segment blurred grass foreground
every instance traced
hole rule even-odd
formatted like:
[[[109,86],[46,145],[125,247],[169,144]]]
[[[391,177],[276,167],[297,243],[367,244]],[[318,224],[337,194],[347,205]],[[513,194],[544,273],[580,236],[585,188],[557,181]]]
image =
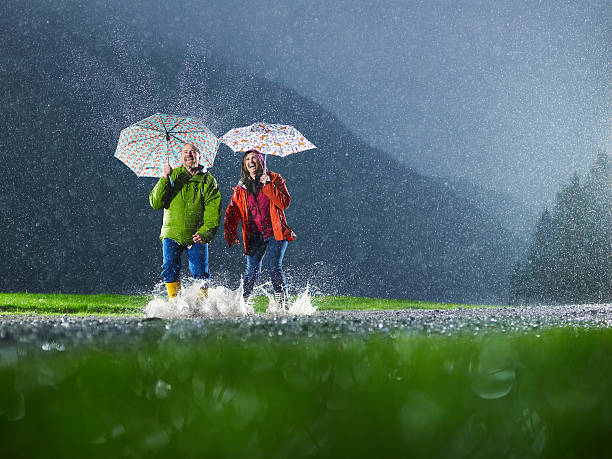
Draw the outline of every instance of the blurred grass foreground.
[[[388,335],[303,337],[290,336],[227,337],[211,334],[199,337],[165,334],[151,341],[66,349],[52,342],[32,350],[18,344],[0,346],[0,441],[3,457],[101,457],[207,457],[224,458],[349,457],[353,458],[414,457],[480,458],[503,457],[611,457],[609,437],[612,424],[612,333],[606,329],[560,328],[523,333],[465,336]]]

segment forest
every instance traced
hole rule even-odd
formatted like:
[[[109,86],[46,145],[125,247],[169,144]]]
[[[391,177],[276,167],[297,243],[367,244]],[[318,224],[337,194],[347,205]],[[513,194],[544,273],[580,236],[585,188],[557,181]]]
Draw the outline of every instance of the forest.
[[[511,280],[511,304],[555,304],[608,303],[612,301],[612,169],[609,155],[600,151],[586,178],[582,182],[577,173],[558,193],[553,208],[544,210],[539,218],[528,254],[527,260],[516,265]]]

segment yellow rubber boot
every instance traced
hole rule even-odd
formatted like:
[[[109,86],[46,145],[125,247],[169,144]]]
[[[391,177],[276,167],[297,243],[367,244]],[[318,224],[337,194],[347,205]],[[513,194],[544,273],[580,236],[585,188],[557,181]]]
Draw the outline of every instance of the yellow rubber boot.
[[[202,300],[207,299],[208,297],[209,290],[207,286],[206,288],[200,288],[198,291],[198,298]]]
[[[175,298],[178,294],[179,290],[180,292],[181,286],[180,281],[176,281],[178,282],[166,283],[169,298]]]

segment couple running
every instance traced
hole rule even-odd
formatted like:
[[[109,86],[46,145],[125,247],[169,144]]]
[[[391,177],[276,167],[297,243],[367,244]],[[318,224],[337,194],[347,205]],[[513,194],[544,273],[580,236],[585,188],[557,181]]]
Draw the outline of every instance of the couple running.
[[[210,277],[208,265],[208,245],[218,230],[221,212],[221,197],[219,188],[214,177],[199,164],[197,147],[187,142],[181,152],[181,166],[174,169],[169,165],[164,166],[163,175],[149,195],[150,205],[157,210],[164,209],[163,223],[160,236],[163,252],[162,277],[166,284],[169,297],[176,297],[180,288],[181,253],[186,250],[192,278],[203,281],[199,294],[203,298],[207,297]],[[238,236],[238,224],[241,223],[243,240],[246,257],[246,268],[243,280],[243,292],[245,301],[249,300],[261,269],[264,255],[266,255],[276,303],[288,309],[288,299],[286,281],[282,268],[282,261],[288,242],[295,239],[295,234],[287,225],[284,213],[291,199],[283,178],[278,174],[264,169],[264,158],[258,150],[249,150],[244,154],[241,164],[241,176],[225,213],[224,224],[224,237],[230,247],[240,242]]]

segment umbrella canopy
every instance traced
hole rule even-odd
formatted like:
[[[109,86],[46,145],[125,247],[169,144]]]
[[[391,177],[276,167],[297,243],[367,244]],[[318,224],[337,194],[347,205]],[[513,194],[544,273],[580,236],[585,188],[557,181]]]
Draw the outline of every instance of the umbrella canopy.
[[[220,140],[231,148],[234,152],[243,152],[252,149],[259,150],[263,155],[287,156],[302,151],[316,148],[316,146],[309,141],[294,127],[290,125],[286,125],[262,123],[255,123],[249,126],[232,129],[223,135]]]
[[[164,164],[169,164],[174,167],[181,162],[180,153],[184,144],[190,143],[197,147],[200,152],[200,164],[208,168],[212,166],[218,148],[219,140],[204,124],[201,120],[195,118],[157,113],[128,127],[121,132],[115,156],[133,170],[138,176],[147,177],[161,177]]]

